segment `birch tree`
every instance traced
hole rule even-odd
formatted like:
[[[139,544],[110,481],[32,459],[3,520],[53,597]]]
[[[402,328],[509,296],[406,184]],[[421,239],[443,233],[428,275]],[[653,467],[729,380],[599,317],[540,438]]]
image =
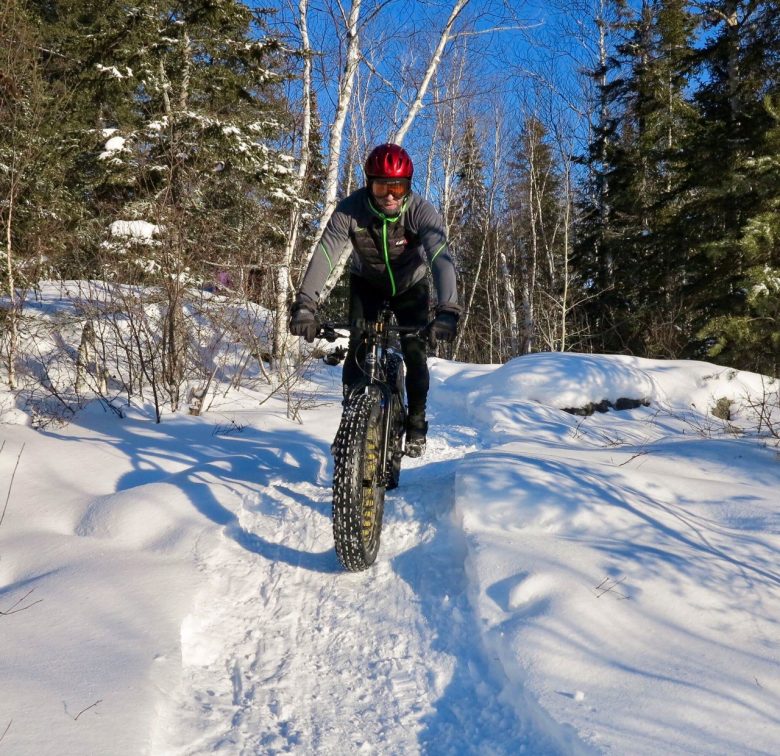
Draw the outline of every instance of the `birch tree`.
[[[453,6],[449,17],[442,30],[437,44],[430,58],[427,68],[405,119],[401,126],[394,135],[392,141],[400,145],[411,127],[421,108],[430,83],[440,64],[446,47],[452,37],[454,24],[464,7],[468,4],[469,0],[456,0]]]
[[[484,319],[487,313],[487,327],[479,330],[488,334],[491,353],[493,346],[493,334],[494,330],[493,309],[497,297],[491,295],[491,268],[495,265],[494,260],[497,243],[495,216],[496,196],[501,173],[500,168],[502,144],[501,139],[501,120],[497,118],[494,126],[492,171],[488,182],[482,174],[476,127],[473,121],[467,122],[465,152],[470,153],[464,166],[466,170],[461,173],[461,189],[471,194],[470,207],[463,207],[461,218],[466,224],[475,223],[476,238],[478,242],[478,249],[472,245],[471,254],[476,256],[476,266],[472,268],[463,289],[470,285],[464,304],[464,312],[453,350],[453,359],[459,359],[464,339],[468,333],[471,316]],[[485,290],[485,301],[479,311],[475,311],[476,296],[479,289]],[[473,357],[480,357],[479,339],[477,335],[477,343],[472,352]]]
[[[353,0],[348,15],[344,20],[345,25],[344,34],[346,42],[345,47],[345,64],[340,76],[334,117],[329,129],[328,152],[326,171],[324,206],[320,216],[318,233],[309,256],[312,256],[336,205],[340,171],[344,130],[351,103],[356,73],[360,62],[360,51],[359,20],[362,0]]]
[[[354,2],[347,24],[348,28],[346,59],[343,78],[340,82],[336,113],[332,127],[328,160],[328,175],[324,209],[320,222],[318,238],[311,252],[313,254],[319,239],[335,206],[341,150],[341,142],[344,124],[351,98],[355,69],[360,60],[360,50],[357,37],[357,13]],[[393,138],[398,143],[403,140],[420,112],[430,83],[438,68],[448,43],[453,39],[453,27],[462,10],[467,4],[469,0],[455,0],[450,15],[439,35],[438,42],[434,48],[412,104],[402,125]],[[331,273],[322,293],[323,300],[328,295],[340,277],[349,259],[344,259]],[[350,32],[354,22],[354,32]]]
[[[302,107],[301,144],[295,183],[293,187],[294,193],[300,198],[304,180],[309,168],[312,115],[312,53],[308,30],[308,0],[299,0],[298,7],[297,26],[299,31],[303,61],[302,84]],[[289,295],[291,284],[290,272],[292,259],[298,239],[302,208],[300,200],[293,205],[291,212],[290,227],[282,258],[276,273],[276,311],[273,355],[275,360],[280,360],[286,351],[288,341],[287,316]]]

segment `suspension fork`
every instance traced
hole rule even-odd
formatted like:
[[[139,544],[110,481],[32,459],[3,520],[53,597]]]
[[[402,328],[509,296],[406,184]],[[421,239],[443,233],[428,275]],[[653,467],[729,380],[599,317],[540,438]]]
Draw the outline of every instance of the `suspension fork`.
[[[392,426],[394,393],[386,382],[387,374],[382,381],[377,380],[377,370],[380,360],[386,362],[389,346],[390,332],[389,328],[391,313],[387,307],[382,310],[382,318],[373,324],[368,335],[364,360],[366,372],[366,381],[370,390],[375,389],[381,396],[382,418],[382,440],[380,450],[380,469],[382,473],[383,485],[386,485],[386,475],[388,458],[393,430]]]
[[[392,434],[393,404],[394,397],[393,393],[386,384],[378,383],[375,386],[382,395],[382,440],[380,451],[380,468],[382,472],[383,485],[386,485],[386,478],[387,464],[390,452]]]

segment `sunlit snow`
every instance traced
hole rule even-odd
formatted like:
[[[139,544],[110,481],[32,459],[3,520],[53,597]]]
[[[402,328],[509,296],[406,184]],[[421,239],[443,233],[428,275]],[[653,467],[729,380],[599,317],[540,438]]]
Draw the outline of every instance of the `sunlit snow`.
[[[220,386],[204,416],[168,415],[157,425],[149,405],[125,406],[123,420],[94,402],[67,424],[34,431],[24,407],[6,390],[0,391],[0,508],[9,495],[0,528],[0,626],[3,642],[0,682],[0,748],[11,754],[509,754],[770,754],[780,741],[780,661],[780,462],[765,412],[778,404],[777,385],[762,377],[705,363],[572,354],[533,354],[496,367],[432,360],[429,448],[423,460],[405,460],[400,487],[387,495],[382,545],[376,565],[363,574],[346,574],[337,565],[330,528],[331,442],[340,418],[340,368],[319,364],[305,388],[318,394],[298,423],[287,420],[283,398]],[[578,416],[564,410],[625,398],[647,402],[635,409]],[[49,287],[28,310],[30,315],[63,312],[63,288]],[[715,406],[729,406],[728,421],[713,416]],[[763,435],[757,434],[757,413],[764,413]]]
[[[117,220],[110,224],[110,232],[113,237],[128,237],[136,239],[152,239],[155,234],[159,231],[159,226],[150,222],[141,220]]]

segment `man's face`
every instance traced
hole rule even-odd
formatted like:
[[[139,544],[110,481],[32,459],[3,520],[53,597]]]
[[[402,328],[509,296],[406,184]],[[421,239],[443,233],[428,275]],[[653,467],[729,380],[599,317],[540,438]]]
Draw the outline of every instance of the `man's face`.
[[[410,193],[410,179],[401,178],[381,179],[374,178],[370,180],[370,190],[380,210],[387,215],[394,215],[400,212],[405,197]]]

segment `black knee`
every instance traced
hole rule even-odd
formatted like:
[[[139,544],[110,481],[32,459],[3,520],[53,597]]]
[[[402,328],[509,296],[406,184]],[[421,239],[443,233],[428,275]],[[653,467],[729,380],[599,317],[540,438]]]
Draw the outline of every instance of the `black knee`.
[[[424,412],[429,388],[429,376],[426,351],[424,342],[420,339],[405,339],[402,344],[406,371],[406,385],[409,409],[411,413]]]

